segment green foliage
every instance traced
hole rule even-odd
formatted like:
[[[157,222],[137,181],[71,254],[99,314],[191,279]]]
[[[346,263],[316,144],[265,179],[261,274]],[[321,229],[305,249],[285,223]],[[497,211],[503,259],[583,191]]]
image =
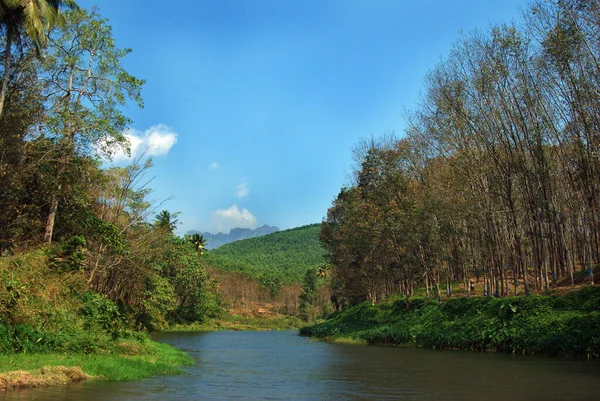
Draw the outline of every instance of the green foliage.
[[[418,298],[412,299],[407,309],[405,299],[372,306],[368,301],[349,308],[322,323],[301,329],[300,334],[323,338],[356,338],[371,344],[396,345],[401,344],[413,344],[434,348],[508,352],[513,353],[600,358],[600,311],[597,306],[600,302],[600,287],[590,287],[559,297],[538,296],[502,298],[484,297],[460,298],[450,300],[441,305],[434,301]]]
[[[183,260],[185,267],[178,270],[172,284],[179,300],[179,303],[174,313],[177,321],[200,322],[206,318],[214,316],[220,310],[218,298],[208,282],[204,267],[196,257],[188,255],[187,260]]]
[[[145,295],[141,303],[141,314],[137,317],[144,327],[152,331],[159,331],[168,327],[166,316],[175,309],[176,305],[175,293],[173,287],[167,278],[156,275],[151,275],[146,280],[146,288]]]
[[[56,271],[65,272],[80,270],[85,259],[85,254],[84,250],[86,243],[84,236],[74,236],[66,241],[56,243],[49,249],[47,254],[49,259],[48,264],[50,268]]]
[[[242,240],[227,244],[205,253],[204,257],[207,263],[216,269],[240,272],[258,280],[275,294],[282,285],[302,282],[306,270],[314,267],[325,262],[324,253],[319,241],[320,224],[315,224],[278,232],[261,237]]]
[[[219,302],[212,284],[208,280],[204,263],[202,257],[186,240],[166,233],[161,239],[161,253],[153,258],[152,264],[159,273],[164,284],[159,287],[161,295],[160,299],[154,297],[158,296],[158,293],[150,295],[155,305],[163,305],[163,310],[155,310],[154,317],[161,315],[165,321],[158,326],[152,325],[149,329],[166,328],[167,321],[178,322],[188,322],[201,321],[207,317],[214,316],[220,309]],[[145,298],[148,298],[148,291],[153,292],[158,291],[147,289]],[[156,276],[153,280],[159,280]],[[152,307],[148,310],[156,309]]]
[[[84,330],[92,331],[98,329],[112,334],[113,338],[117,338],[125,328],[124,317],[116,304],[105,296],[92,291],[88,291],[84,294],[83,301],[83,305],[81,309],[81,314],[84,318]]]
[[[171,214],[168,210],[163,210],[155,216],[155,221],[154,223],[157,228],[165,232],[172,234],[176,228],[178,223],[177,215],[180,213],[175,213]]]
[[[202,254],[205,252],[206,245],[207,241],[203,236],[197,233],[195,233],[191,235],[185,235],[185,240],[192,245],[197,253]]]
[[[37,57],[26,45],[18,57],[11,57],[11,41],[23,33],[23,26],[7,26],[31,17],[24,14],[48,2],[35,0],[26,10],[14,1],[9,15],[6,7],[0,6],[0,24],[6,28],[0,33],[6,41],[4,86],[0,90],[0,150],[0,293],[0,353],[63,352],[96,353],[109,352],[114,345],[125,338],[135,340],[142,331],[163,329],[175,322],[201,321],[218,313],[220,308],[214,285],[207,278],[204,264],[200,258],[203,245],[202,238],[194,238],[193,246],[172,234],[177,222],[176,213],[161,211],[156,226],[148,223],[152,211],[145,173],[152,165],[151,160],[135,159],[130,166],[103,170],[98,155],[108,156],[128,144],[123,133],[131,121],[123,114],[124,106],[133,102],[142,107],[140,92],[144,82],[126,73],[121,62],[131,50],[117,47],[108,21],[100,16],[95,8],[91,12],[76,8],[64,14],[64,24],[52,25],[50,18],[59,6],[75,4],[70,0],[54,1],[52,7],[43,7],[38,26],[48,30],[46,52],[43,58]],[[3,103],[7,87],[10,94]],[[42,239],[49,245],[40,246]]]
[[[115,224],[108,221],[104,221],[93,215],[90,215],[83,224],[83,228],[92,236],[95,238],[106,242],[113,252],[120,254],[124,253],[127,249],[127,245],[119,228]]]
[[[304,278],[302,292],[299,298],[299,310],[301,319],[305,321],[314,321],[316,317],[316,310],[318,299],[318,293],[317,295],[318,285],[317,275],[315,269],[310,269],[306,271]]]
[[[26,325],[21,324],[13,325],[0,324],[0,353],[15,353],[22,352],[24,353],[39,352],[44,350],[45,343],[41,341],[45,339],[45,334]]]

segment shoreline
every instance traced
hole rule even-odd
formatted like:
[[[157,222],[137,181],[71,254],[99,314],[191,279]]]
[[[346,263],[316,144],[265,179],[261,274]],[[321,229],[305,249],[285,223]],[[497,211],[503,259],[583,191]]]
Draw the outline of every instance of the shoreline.
[[[407,304],[403,297],[372,305],[366,302],[350,307],[320,323],[300,329],[300,335],[320,340],[383,346],[413,346],[433,349],[478,351],[528,355],[538,355],[585,359],[600,359],[600,311],[597,306],[600,302],[600,287],[588,287],[559,296],[543,296],[539,295],[499,298],[488,297],[452,298],[440,304],[435,300],[415,297]]]
[[[169,345],[146,337],[143,342],[132,340],[117,340],[114,351],[90,354],[72,353],[0,354],[0,391],[12,391],[29,388],[62,385],[89,380],[133,381],[160,375],[179,374],[183,366],[194,364],[194,360],[183,351]],[[175,325],[160,332],[183,332],[187,331],[206,332],[233,330],[264,331],[271,330],[298,330],[297,320],[284,315],[276,318],[258,317],[245,317],[234,315],[229,315],[223,318],[210,319],[202,323]]]
[[[28,388],[60,385],[88,380],[103,380],[126,381],[138,380],[158,375],[179,374],[183,366],[194,364],[194,360],[184,352],[167,344],[146,339],[142,342],[136,341],[119,341],[116,345],[116,351],[96,354],[68,353],[5,354],[0,356],[0,391],[11,391]]]

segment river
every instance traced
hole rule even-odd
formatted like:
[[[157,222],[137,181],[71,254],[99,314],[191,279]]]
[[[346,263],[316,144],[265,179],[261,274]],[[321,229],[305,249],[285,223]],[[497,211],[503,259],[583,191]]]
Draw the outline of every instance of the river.
[[[94,381],[50,388],[15,391],[0,394],[0,399],[71,400],[261,400],[478,400],[600,400],[600,362],[451,351],[441,351],[407,348],[392,348],[318,342],[297,336],[295,332],[258,332],[233,331],[202,333],[160,333],[153,338],[186,350],[197,362],[194,366],[186,367],[182,375],[156,377],[140,382],[110,382]]]

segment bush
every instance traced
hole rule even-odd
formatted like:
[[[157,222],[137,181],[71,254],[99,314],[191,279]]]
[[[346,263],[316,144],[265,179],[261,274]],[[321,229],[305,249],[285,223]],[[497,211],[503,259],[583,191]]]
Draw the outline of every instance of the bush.
[[[385,345],[412,344],[435,348],[475,350],[486,351],[490,350],[515,353],[600,358],[600,312],[597,307],[600,296],[600,289],[589,287],[562,297],[533,296],[525,297],[496,298],[490,297],[456,298],[442,304],[423,298],[412,299],[407,310],[405,299],[396,300],[387,305],[375,306],[365,303],[347,309],[320,324],[302,328],[299,334],[322,338],[347,337],[361,339],[368,343]]]

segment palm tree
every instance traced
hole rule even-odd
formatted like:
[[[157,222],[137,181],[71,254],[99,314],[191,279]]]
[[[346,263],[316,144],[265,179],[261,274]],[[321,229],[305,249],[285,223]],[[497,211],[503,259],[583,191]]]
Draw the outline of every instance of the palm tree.
[[[63,20],[60,8],[67,7],[73,9],[79,8],[74,0],[0,0],[0,29],[4,31],[6,38],[4,58],[4,71],[0,93],[0,118],[3,112],[8,82],[10,77],[11,61],[11,51],[14,43],[19,43],[23,34],[31,40],[39,52],[46,44],[46,33],[50,27],[60,24]]]
[[[204,253],[207,241],[207,240],[203,238],[203,236],[197,233],[195,233],[191,235],[185,235],[185,239],[194,246],[196,252],[200,254],[201,255]]]
[[[316,275],[321,278],[323,278],[327,277],[330,267],[329,265],[325,264],[319,264],[321,265],[317,266]]]
[[[155,225],[160,229],[172,234],[176,227],[179,222],[177,218],[178,212],[171,214],[168,210],[164,210],[155,216]]]

